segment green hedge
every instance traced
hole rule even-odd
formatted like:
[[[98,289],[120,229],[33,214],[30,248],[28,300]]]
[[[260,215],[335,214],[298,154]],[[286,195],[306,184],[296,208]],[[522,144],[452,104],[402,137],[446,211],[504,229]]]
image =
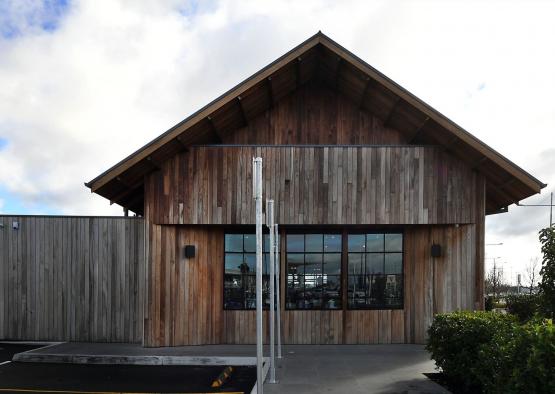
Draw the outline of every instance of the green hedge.
[[[514,316],[490,312],[456,312],[452,313],[437,315],[429,331],[429,339],[426,347],[439,368],[453,381],[475,391],[481,390],[486,393],[555,393],[555,327],[551,320],[534,320],[524,325],[518,324]]]
[[[474,368],[479,361],[479,354],[480,346],[490,341],[494,334],[502,329],[509,329],[516,323],[514,316],[491,312],[455,312],[444,314],[437,314],[428,332],[428,341],[426,349],[430,352],[438,367],[449,377],[459,383],[470,387],[477,383],[477,377],[474,372]]]
[[[507,312],[514,315],[522,322],[526,322],[532,319],[536,314],[540,313],[541,299],[540,295],[536,294],[522,294],[518,295],[508,295],[506,298],[506,304]]]

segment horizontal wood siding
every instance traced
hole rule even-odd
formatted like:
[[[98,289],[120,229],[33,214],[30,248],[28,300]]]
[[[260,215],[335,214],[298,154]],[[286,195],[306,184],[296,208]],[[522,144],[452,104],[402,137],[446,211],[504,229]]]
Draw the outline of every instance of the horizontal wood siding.
[[[475,247],[477,239],[476,224],[461,225],[405,226],[404,267],[404,310],[341,310],[325,311],[282,310],[283,344],[344,344],[405,343],[424,343],[427,329],[435,313],[464,309],[474,310],[475,286],[477,271]],[[223,248],[224,230],[217,226],[148,225],[152,247],[150,251],[148,311],[145,321],[145,345],[150,346],[165,346],[215,344],[255,344],[255,311],[223,311]],[[196,257],[189,259],[183,258],[184,245],[196,245]],[[442,245],[442,257],[432,258],[430,253],[432,242]],[[282,249],[281,277],[285,278],[285,253]],[[282,307],[285,303],[286,283],[281,280]],[[265,334],[267,338],[267,312],[265,312]]]
[[[283,225],[340,224],[428,224],[475,223],[475,203],[477,173],[463,163],[436,147],[274,147],[229,146],[225,147],[196,147],[165,162],[162,169],[147,177],[145,202],[148,206],[146,215],[155,224],[254,224],[254,201],[252,197],[252,156],[263,157],[264,198],[274,198],[277,222]]]
[[[3,226],[0,230],[0,339],[10,340],[123,342],[142,342],[142,327],[144,283],[144,220],[132,218],[41,217],[0,216],[0,222]],[[19,230],[12,230],[13,221],[19,222]]]

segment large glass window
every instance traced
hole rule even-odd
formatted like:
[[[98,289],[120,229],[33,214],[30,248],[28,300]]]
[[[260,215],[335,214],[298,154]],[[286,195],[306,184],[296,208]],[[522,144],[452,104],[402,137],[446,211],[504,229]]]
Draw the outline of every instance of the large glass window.
[[[342,241],[341,234],[288,234],[286,238],[286,258],[287,282],[286,305],[287,309],[341,309],[341,263]]]
[[[403,235],[399,233],[375,233],[371,234],[348,234],[348,309],[395,309],[403,307]]]
[[[224,287],[224,309],[256,309],[256,234],[225,234],[225,264]],[[263,307],[268,309],[270,304],[269,293],[269,236],[265,233],[263,245]]]

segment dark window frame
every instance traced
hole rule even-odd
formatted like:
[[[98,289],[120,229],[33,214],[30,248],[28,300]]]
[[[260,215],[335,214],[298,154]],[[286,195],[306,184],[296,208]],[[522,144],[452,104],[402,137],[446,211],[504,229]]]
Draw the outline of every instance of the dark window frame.
[[[345,274],[345,289],[344,294],[346,302],[345,309],[350,311],[363,310],[403,310],[405,301],[405,238],[406,240],[405,233],[402,229],[372,229],[368,230],[362,229],[351,230],[347,229],[345,236],[346,245],[345,246],[345,264],[344,269],[346,270]],[[350,275],[348,271],[348,264],[349,254],[360,254],[364,255],[369,254],[380,254],[384,255],[384,273],[375,275],[381,275],[387,278],[388,275],[394,275],[401,278],[401,289],[400,304],[396,305],[369,305],[362,307],[351,307],[348,298],[348,291],[349,278],[354,276],[357,277],[362,276],[360,275]],[[383,251],[373,252],[353,252],[349,251],[348,239],[349,235],[365,235],[365,243],[368,241],[366,236],[372,234],[384,234],[384,244]],[[385,274],[385,255],[388,253],[401,253],[401,274]],[[397,251],[387,251],[385,247],[386,242],[385,237],[386,234],[400,234],[402,237],[401,252]],[[361,275],[364,276],[370,276],[368,275]]]
[[[284,300],[284,310],[291,311],[340,311],[344,310],[343,283],[343,256],[344,244],[343,229],[340,227],[335,229],[333,228],[324,229],[314,228],[301,228],[292,229],[283,231],[284,245],[284,249],[283,254],[285,283]],[[320,289],[322,293],[321,298],[322,302],[320,308],[312,308],[290,307],[288,305],[289,280],[288,263],[288,254],[303,254],[303,265],[306,265],[306,255],[322,255],[322,266],[324,263],[325,257],[324,243],[322,243],[322,252],[306,252],[306,235],[321,235],[323,236],[328,235],[337,235],[340,239],[340,247],[339,251],[326,252],[329,254],[340,254],[340,270],[339,274],[327,274],[338,279],[339,287],[339,298],[340,308],[329,308],[325,307],[323,292],[325,288]],[[288,252],[288,235],[304,235],[304,250],[301,252]],[[303,293],[306,293],[306,280],[303,280]],[[322,275],[324,274],[322,269]]]
[[[222,246],[223,253],[222,276],[223,280],[222,287],[222,307],[224,311],[255,311],[257,307],[251,308],[230,308],[226,307],[226,255],[228,254],[239,255],[256,254],[256,252],[245,252],[244,243],[244,235],[251,235],[256,236],[254,229],[245,228],[243,229],[232,229],[224,230]],[[227,252],[226,250],[225,239],[227,235],[243,235],[243,252]],[[262,235],[263,243],[263,269],[265,256],[269,256],[269,251],[264,251],[264,237],[270,233],[267,231],[263,231]],[[269,273],[264,274],[264,269],[263,271],[263,285],[264,283],[264,276],[268,277],[266,281],[269,281]],[[263,304],[263,310],[269,310],[269,305]],[[250,273],[246,276],[256,277],[256,273]],[[263,288],[263,295],[264,293],[264,286]]]
[[[355,226],[332,225],[324,227],[314,226],[281,226],[279,233],[281,249],[279,256],[280,260],[278,267],[280,271],[280,285],[283,290],[281,293],[283,309],[287,311],[331,311],[382,310],[403,310],[405,303],[405,276],[406,272],[405,261],[405,249],[406,235],[403,227],[388,228],[380,226]],[[288,284],[287,277],[287,234],[336,234],[341,235],[341,252],[331,252],[341,254],[340,290],[341,308],[335,309],[325,309],[287,308],[287,299]],[[393,234],[402,234],[402,257],[401,261],[402,269],[400,275],[402,279],[400,304],[396,306],[373,306],[350,308],[348,301],[348,282],[349,278],[348,267],[348,236],[359,234]],[[225,235],[232,234],[255,235],[254,228],[250,226],[226,227],[224,231],[224,237],[222,245],[223,258],[222,271],[223,277],[222,290],[222,308],[226,311],[253,311],[253,308],[225,308]],[[269,233],[264,228],[263,236]],[[269,307],[263,306],[265,311]]]

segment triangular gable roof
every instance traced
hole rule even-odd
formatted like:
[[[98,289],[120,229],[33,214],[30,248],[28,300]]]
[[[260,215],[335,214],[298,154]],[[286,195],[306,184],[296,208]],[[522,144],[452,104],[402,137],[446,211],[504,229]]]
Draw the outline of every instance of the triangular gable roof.
[[[485,175],[487,182],[487,213],[503,212],[510,205],[539,192],[546,185],[387,77],[319,31],[313,36],[193,114],[114,166],[86,184],[91,190],[135,212],[142,214],[144,175],[159,168],[159,163],[194,144],[218,142],[221,133],[241,127],[251,119],[267,110],[276,102],[313,78],[319,78],[330,87],[353,100],[361,109],[369,111],[408,136],[411,143],[430,143],[440,145]]]

